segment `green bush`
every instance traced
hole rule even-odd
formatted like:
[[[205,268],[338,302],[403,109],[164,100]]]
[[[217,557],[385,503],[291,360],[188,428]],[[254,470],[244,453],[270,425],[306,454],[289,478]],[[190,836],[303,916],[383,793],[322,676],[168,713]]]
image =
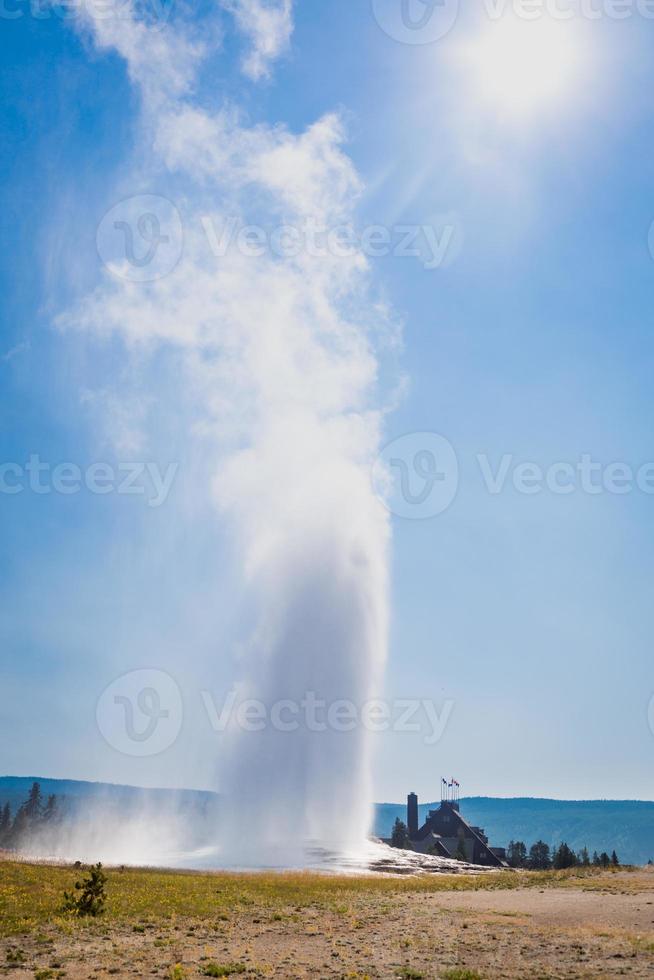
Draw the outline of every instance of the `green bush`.
[[[17,948],[11,947],[6,951],[6,960],[8,964],[17,965],[22,964],[26,962],[26,957],[23,951]]]
[[[209,963],[201,970],[204,976],[216,978],[228,977],[237,974],[241,974],[246,972],[246,965],[239,963],[235,963],[224,965],[219,965],[215,963]]]
[[[75,892],[64,892],[64,911],[80,916],[97,916],[103,913],[106,901],[105,886],[107,878],[102,869],[102,863],[98,864],[90,868],[87,877],[75,883]]]

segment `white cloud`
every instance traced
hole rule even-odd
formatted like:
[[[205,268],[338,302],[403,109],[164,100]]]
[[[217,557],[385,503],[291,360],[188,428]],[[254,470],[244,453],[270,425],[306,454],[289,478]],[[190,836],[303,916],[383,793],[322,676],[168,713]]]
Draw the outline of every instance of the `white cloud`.
[[[286,51],[293,29],[293,0],[222,0],[223,6],[232,13],[241,32],[250,40],[251,48],[243,61],[243,71],[254,80],[258,80],[269,75],[270,64]]]
[[[8,363],[29,350],[29,343],[25,342],[20,342],[0,356],[0,362]]]
[[[101,50],[114,50],[126,61],[130,78],[150,102],[158,101],[165,97],[176,98],[186,94],[192,86],[198,65],[209,49],[207,43],[182,31],[177,24],[158,24],[153,26],[138,16],[133,0],[110,0],[106,3],[98,3],[94,0],[82,0],[80,22],[82,28],[91,32],[95,45]]]

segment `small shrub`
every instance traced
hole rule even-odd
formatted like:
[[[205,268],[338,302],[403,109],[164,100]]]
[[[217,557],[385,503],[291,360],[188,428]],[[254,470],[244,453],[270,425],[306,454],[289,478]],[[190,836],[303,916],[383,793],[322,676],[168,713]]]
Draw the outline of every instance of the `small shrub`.
[[[170,976],[172,980],[185,980],[187,974],[181,964],[176,964],[175,966],[171,967]]]
[[[89,869],[89,873],[87,877],[75,883],[75,892],[64,892],[64,903],[63,910],[79,916],[97,916],[103,913],[106,901],[105,886],[107,878],[102,869],[102,865],[99,863]]]
[[[23,951],[17,948],[9,948],[6,953],[6,960],[8,964],[17,965],[22,964],[26,962],[26,957]]]
[[[246,972],[246,965],[239,963],[235,963],[224,965],[219,965],[215,963],[208,963],[202,970],[202,974],[208,977],[219,978],[228,977],[237,974],[241,974]]]

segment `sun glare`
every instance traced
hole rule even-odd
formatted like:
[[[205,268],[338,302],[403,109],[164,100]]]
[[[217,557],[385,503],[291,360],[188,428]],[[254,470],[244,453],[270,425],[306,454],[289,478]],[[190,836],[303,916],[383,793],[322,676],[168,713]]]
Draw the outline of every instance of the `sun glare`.
[[[569,21],[554,21],[544,16],[534,21],[507,18],[485,25],[478,35],[461,49],[464,70],[473,88],[472,94],[475,101],[490,104],[500,115],[520,117],[563,103],[570,95],[581,65],[581,55],[574,25]]]

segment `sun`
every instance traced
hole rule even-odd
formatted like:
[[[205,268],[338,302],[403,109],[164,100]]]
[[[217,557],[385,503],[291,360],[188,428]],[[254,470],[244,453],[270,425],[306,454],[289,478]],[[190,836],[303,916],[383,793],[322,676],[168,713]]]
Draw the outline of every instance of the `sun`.
[[[534,21],[505,16],[498,20],[485,24],[478,34],[460,48],[459,55],[466,78],[471,86],[471,97],[479,104],[485,104],[502,116],[518,118],[561,105],[573,94],[582,64],[582,54],[574,24],[569,21],[556,21],[544,15]]]

